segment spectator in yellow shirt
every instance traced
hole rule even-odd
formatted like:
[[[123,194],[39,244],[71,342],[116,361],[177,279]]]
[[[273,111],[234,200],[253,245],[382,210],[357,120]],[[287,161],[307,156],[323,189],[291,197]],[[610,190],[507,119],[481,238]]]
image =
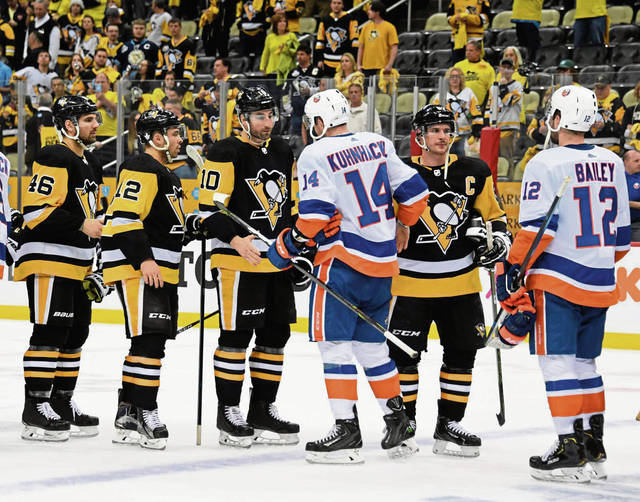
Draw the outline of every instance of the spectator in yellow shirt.
[[[283,64],[289,63],[289,71],[295,67],[295,55],[298,44],[296,35],[288,30],[288,22],[285,16],[281,14],[275,14],[272,18],[272,32],[266,38],[260,64],[260,69],[266,76],[275,77]]]
[[[447,12],[447,20],[452,29],[452,41],[453,45],[452,56],[452,62],[455,63],[465,58],[465,47],[467,42],[473,40],[483,40],[485,30],[488,26],[489,22],[488,18],[489,4],[489,0],[451,0]]]
[[[595,45],[603,46],[608,38],[606,0],[576,0],[576,9],[574,27],[574,46]]]
[[[487,97],[490,88],[496,79],[494,70],[492,66],[481,58],[482,42],[477,40],[467,42],[465,54],[467,58],[458,62],[453,66],[460,69],[464,72],[466,86],[470,88],[475,94],[480,106],[483,107]]]
[[[370,5],[367,14],[370,21],[363,26],[360,36],[357,59],[357,67],[358,71],[362,71],[366,77],[377,74],[382,70],[386,73],[390,73],[398,51],[398,39],[397,32],[394,25],[382,19],[386,12],[386,8],[382,2],[378,0],[374,0]]]
[[[518,41],[518,45],[522,46],[527,48],[527,59],[530,61],[535,61],[537,52],[540,46],[540,40],[539,29],[542,17],[543,0],[514,0],[512,8],[512,17],[511,22],[515,24]]]

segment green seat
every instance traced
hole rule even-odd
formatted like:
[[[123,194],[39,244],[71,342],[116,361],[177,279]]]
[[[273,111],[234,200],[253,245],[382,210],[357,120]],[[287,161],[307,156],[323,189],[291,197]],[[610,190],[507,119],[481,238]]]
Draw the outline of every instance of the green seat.
[[[542,18],[541,27],[555,27],[559,25],[560,19],[560,14],[558,10],[552,9],[542,9]]]
[[[196,34],[198,30],[198,26],[196,22],[194,21],[182,21],[182,34],[188,37],[192,37]]]
[[[576,9],[570,9],[570,10],[566,12],[562,20],[562,26],[572,27],[575,21],[575,17]]]
[[[513,28],[516,26],[511,22],[512,14],[511,9],[506,11],[502,11],[495,15],[492,24],[492,29],[506,29]]]
[[[316,34],[316,20],[312,17],[301,17],[300,20],[300,33],[305,33]]]
[[[611,6],[607,8],[607,13],[609,17],[611,25],[618,24],[628,24],[632,22],[633,18],[633,11],[632,7],[628,6]]]
[[[531,91],[527,94],[526,92],[524,95],[524,105],[525,113],[535,114],[539,105],[540,101],[540,95],[535,91]]]
[[[375,98],[375,108],[379,114],[385,114],[390,112],[391,106],[391,96],[387,94],[380,93],[376,93]],[[365,95],[363,100],[367,103],[367,96]]]
[[[499,157],[498,159],[497,170],[497,176],[500,177],[506,177],[508,173],[508,170],[509,164],[507,159],[503,157]]]
[[[633,106],[637,105],[640,102],[634,94],[634,90],[632,89],[625,93],[625,94],[622,99],[624,104],[627,108]]]
[[[239,36],[239,29],[237,23],[235,23],[231,26],[230,33],[230,37]]]
[[[425,31],[442,31],[451,30],[451,26],[448,24],[447,17],[446,13],[434,13],[427,19],[425,27]]]
[[[396,105],[396,111],[398,114],[409,113],[413,113],[413,92],[408,92],[398,95]],[[427,99],[425,93],[418,93],[418,109],[420,109],[427,104]]]

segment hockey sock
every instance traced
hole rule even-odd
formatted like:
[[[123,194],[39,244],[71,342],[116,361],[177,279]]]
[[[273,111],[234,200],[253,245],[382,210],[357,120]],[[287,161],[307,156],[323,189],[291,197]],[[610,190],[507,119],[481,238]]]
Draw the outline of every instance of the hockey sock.
[[[354,406],[357,401],[357,370],[355,364],[344,364],[324,363],[324,371],[325,383],[331,409],[335,419],[350,419],[354,418]]]
[[[149,410],[157,409],[157,398],[160,382],[160,375],[162,363],[161,359],[128,354],[125,358],[123,366],[122,381],[122,391],[121,400],[125,402],[129,402],[138,407]]]
[[[582,417],[585,430],[590,430],[590,417],[597,414],[603,414],[605,410],[605,398],[602,377],[597,373],[595,359],[576,358],[576,368],[578,375],[579,383],[582,390]]]
[[[239,405],[245,369],[245,349],[241,348],[219,346],[214,353],[214,371],[216,390],[219,404],[227,406],[235,406]]]
[[[403,400],[406,411],[408,417],[415,420],[416,414],[416,406],[418,393],[419,377],[417,366],[407,366],[405,367],[398,367],[400,386],[402,392]]]
[[[388,408],[387,401],[392,398],[401,394],[400,383],[398,372],[396,368],[395,362],[390,359],[388,361],[380,365],[372,367],[364,368],[364,370],[372,390],[384,414],[392,413],[392,410]]]
[[[53,394],[60,392],[68,395],[72,394],[75,388],[79,372],[81,355],[81,347],[74,349],[60,349],[59,355],[57,363],[53,385]]]
[[[32,396],[49,398],[56,371],[59,354],[59,349],[54,347],[30,345],[24,355],[23,361],[25,384],[28,394]]]
[[[249,358],[249,362],[251,381],[253,388],[252,398],[258,401],[262,401],[270,403],[275,401],[281,379],[283,367],[284,351],[282,348],[276,348],[261,346],[255,346]]]
[[[576,370],[575,355],[540,355],[538,359],[545,382],[546,393],[551,414],[558,435],[573,434],[574,430],[573,425],[576,419],[582,418],[583,402],[582,388]]]
[[[472,380],[472,370],[453,368],[443,364],[440,373],[440,381],[441,397],[438,401],[438,414],[455,421],[461,421],[464,416],[469,397]]]

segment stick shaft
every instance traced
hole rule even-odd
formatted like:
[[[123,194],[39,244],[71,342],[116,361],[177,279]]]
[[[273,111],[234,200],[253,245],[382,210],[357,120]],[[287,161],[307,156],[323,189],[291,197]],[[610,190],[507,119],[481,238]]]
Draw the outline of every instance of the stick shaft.
[[[197,421],[196,444],[201,446],[202,405],[203,389],[203,367],[204,345],[204,324],[205,316],[204,312],[205,306],[205,282],[206,260],[206,240],[202,238],[201,245],[201,256],[200,279],[200,318],[198,362],[198,383],[197,406]]]

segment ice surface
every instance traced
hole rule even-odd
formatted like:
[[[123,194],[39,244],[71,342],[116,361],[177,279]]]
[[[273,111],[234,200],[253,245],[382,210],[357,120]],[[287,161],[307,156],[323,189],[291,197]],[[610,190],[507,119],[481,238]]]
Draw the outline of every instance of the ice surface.
[[[555,438],[537,363],[523,345],[503,355],[507,423],[500,429],[495,418],[498,407],[494,349],[483,349],[478,355],[469,406],[463,425],[483,438],[480,457],[471,459],[435,456],[432,452],[441,351],[437,341],[430,340],[430,352],[422,357],[417,439],[422,451],[406,461],[390,461],[380,447],[383,423],[379,409],[364,378],[359,381],[359,411],[363,435],[365,464],[357,466],[310,465],[304,461],[304,442],[325,436],[332,422],[322,376],[322,367],[316,347],[301,333],[294,334],[286,350],[285,367],[278,404],[282,416],[301,423],[301,444],[291,447],[260,446],[241,451],[218,446],[215,425],[216,396],[213,383],[212,356],[217,336],[216,330],[206,330],[203,429],[203,446],[195,446],[197,379],[197,328],[168,343],[162,374],[159,401],[160,417],[167,425],[171,436],[166,451],[152,451],[110,443],[123,358],[128,348],[122,326],[95,324],[83,351],[81,372],[75,399],[83,410],[101,417],[100,434],[97,438],[73,439],[61,444],[32,443],[20,439],[23,393],[22,360],[31,329],[27,322],[2,320],[0,326],[3,342],[0,360],[0,501],[178,501],[343,501],[486,501],[529,500],[620,501],[640,500],[640,423],[634,420],[640,408],[640,353],[607,349],[598,361],[605,382],[607,407],[605,437],[608,456],[609,480],[582,486],[534,481],[528,474],[528,456],[543,453]],[[246,414],[249,380],[247,376],[242,406]]]

